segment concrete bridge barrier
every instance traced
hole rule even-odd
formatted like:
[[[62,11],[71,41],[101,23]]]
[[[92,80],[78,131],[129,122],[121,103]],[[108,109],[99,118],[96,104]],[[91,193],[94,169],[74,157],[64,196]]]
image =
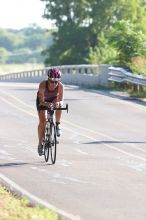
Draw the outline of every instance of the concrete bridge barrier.
[[[109,65],[104,64],[98,65],[87,65],[83,64],[81,65],[72,65],[56,66],[61,69],[62,73],[62,82],[65,84],[69,84],[83,86],[108,86],[109,84],[108,77],[109,77],[108,73],[108,69]],[[47,68],[21,72],[11,73],[3,75],[0,75],[0,81],[3,82],[26,82],[37,83],[47,78],[47,70],[51,67],[45,67]]]

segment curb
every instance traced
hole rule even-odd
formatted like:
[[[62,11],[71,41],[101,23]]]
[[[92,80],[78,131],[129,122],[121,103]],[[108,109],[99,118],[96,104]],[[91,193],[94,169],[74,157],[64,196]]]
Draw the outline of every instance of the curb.
[[[8,189],[10,192],[19,197],[23,197],[24,196],[28,199],[31,204],[36,205],[41,205],[46,208],[50,209],[54,211],[58,214],[58,220],[83,220],[79,217],[81,216],[75,216],[60,209],[59,209],[45,201],[33,195],[18,185],[2,174],[0,172],[0,184]]]

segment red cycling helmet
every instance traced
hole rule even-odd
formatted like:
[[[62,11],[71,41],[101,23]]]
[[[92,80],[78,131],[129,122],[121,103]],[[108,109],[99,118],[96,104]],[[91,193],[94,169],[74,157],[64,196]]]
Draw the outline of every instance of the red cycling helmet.
[[[61,72],[59,68],[50,68],[47,73],[49,79],[51,79],[53,81],[60,81],[61,79]]]

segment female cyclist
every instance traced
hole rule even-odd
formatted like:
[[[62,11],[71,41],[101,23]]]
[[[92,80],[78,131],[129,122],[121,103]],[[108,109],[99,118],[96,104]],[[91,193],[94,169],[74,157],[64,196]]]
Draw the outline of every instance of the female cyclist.
[[[38,146],[38,154],[41,156],[43,153],[43,148],[42,143],[45,127],[46,123],[45,110],[47,110],[47,108],[53,106],[57,104],[58,105],[61,107],[63,104],[63,93],[64,89],[63,88],[63,84],[59,81],[61,81],[61,73],[60,69],[56,68],[52,68],[47,71],[48,79],[44,81],[43,81],[39,84],[39,88],[37,94],[36,104],[39,118],[38,131],[38,137],[39,141]],[[61,121],[61,110],[56,110],[55,114],[56,120],[56,128],[57,136],[59,137],[61,134],[60,119]]]

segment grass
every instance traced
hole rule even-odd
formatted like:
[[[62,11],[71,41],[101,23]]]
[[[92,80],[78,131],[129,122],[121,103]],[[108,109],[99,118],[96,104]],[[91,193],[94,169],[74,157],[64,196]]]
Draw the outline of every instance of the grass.
[[[44,65],[42,64],[31,63],[29,64],[1,64],[0,67],[0,75],[11,73],[22,71],[24,71],[36,69],[44,68]]]
[[[144,99],[145,97],[146,99],[146,91],[141,91],[143,92],[131,92],[129,93],[131,97],[140,98]]]
[[[3,220],[29,220],[56,220],[58,219],[57,214],[53,211],[46,208],[44,208],[40,206],[34,206],[25,198],[18,198],[12,194],[8,191],[4,187],[0,186],[0,219]]]
[[[144,99],[146,98],[146,86],[141,86],[135,85],[131,83],[121,83],[121,84],[113,82],[112,84],[112,88],[111,89],[115,91],[119,91],[124,92],[128,94],[129,94],[130,97]]]

